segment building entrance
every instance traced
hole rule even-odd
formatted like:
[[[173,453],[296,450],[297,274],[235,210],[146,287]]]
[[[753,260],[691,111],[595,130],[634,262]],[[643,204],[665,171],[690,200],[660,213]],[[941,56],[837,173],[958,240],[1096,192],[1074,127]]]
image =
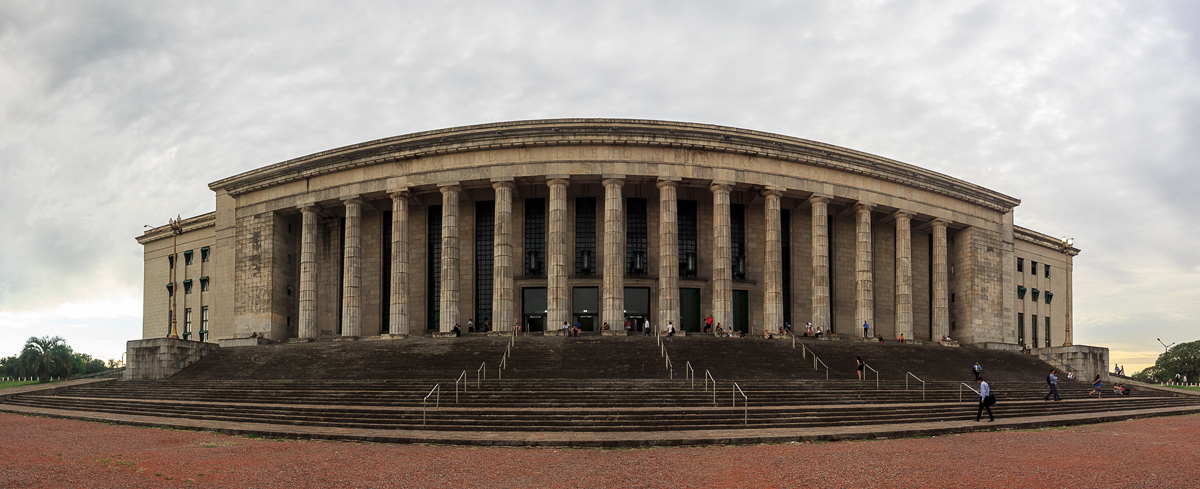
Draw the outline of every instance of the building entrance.
[[[573,300],[573,323],[579,323],[582,331],[597,331],[601,328],[596,323],[599,307],[599,287],[575,287],[572,292]]]
[[[702,322],[700,310],[700,289],[692,288],[682,288],[680,291],[680,329],[687,332],[700,332],[702,327]]]
[[[634,321],[633,331],[641,331],[643,330],[646,319],[650,317],[650,289],[638,287],[627,287],[624,292],[625,298],[625,319]]]
[[[524,330],[528,332],[538,332],[545,331],[545,324],[547,308],[547,289],[544,287],[527,287],[522,289],[522,313]]]
[[[734,290],[732,293],[733,302],[732,306],[733,326],[735,330],[749,334],[749,308],[748,291],[740,290]]]

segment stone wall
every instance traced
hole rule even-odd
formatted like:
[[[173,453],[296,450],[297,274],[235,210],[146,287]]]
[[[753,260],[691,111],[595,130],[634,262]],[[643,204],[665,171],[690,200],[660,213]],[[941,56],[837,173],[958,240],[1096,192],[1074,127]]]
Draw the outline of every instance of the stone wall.
[[[125,380],[161,380],[170,378],[183,369],[219,348],[215,343],[165,338],[153,338],[127,341]]]

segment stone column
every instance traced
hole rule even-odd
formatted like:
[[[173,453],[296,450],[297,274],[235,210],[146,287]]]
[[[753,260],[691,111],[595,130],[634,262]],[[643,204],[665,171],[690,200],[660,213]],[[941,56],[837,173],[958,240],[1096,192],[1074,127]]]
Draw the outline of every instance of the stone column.
[[[566,189],[569,182],[565,179],[553,179],[548,181],[549,193],[547,228],[547,332],[561,329],[564,321],[569,321],[570,313],[568,307],[567,272],[567,234]]]
[[[390,298],[389,334],[406,336],[410,334],[408,282],[408,262],[409,258],[408,241],[408,223],[409,193],[405,190],[390,193],[392,200],[392,216]]]
[[[342,310],[342,336],[356,337],[361,335],[361,298],[360,294],[361,282],[361,222],[362,200],[356,196],[345,200],[344,272]]]
[[[515,296],[513,266],[512,202],[514,183],[510,181],[493,182],[495,193],[494,238],[493,262],[494,266],[493,289],[493,308],[492,322],[497,331],[512,331],[516,321],[515,308]]]
[[[812,245],[813,280],[812,287],[812,321],[814,329],[820,328],[823,333],[830,334],[830,287],[828,213],[829,198],[815,195],[809,199],[811,207]]]
[[[624,279],[626,259],[625,224],[624,214],[623,179],[612,178],[602,181],[605,188],[604,227],[604,238],[602,308],[602,323],[607,322],[614,331],[624,331]]]
[[[300,304],[298,332],[301,339],[315,339],[318,335],[316,319],[317,290],[316,286],[317,278],[316,248],[317,226],[317,207],[313,204],[301,205],[302,220],[301,268],[299,296]]]
[[[784,318],[782,241],[781,206],[782,190],[768,187],[763,193],[765,200],[765,250],[766,254],[764,262],[764,327],[767,331],[774,332],[783,325]]]
[[[907,341],[913,339],[912,253],[911,246],[911,215],[902,211],[895,214],[896,232],[896,338],[897,340],[902,333]]]
[[[439,188],[443,196],[441,274],[441,281],[439,321],[439,332],[450,332],[459,321],[460,285],[459,267],[460,259],[458,218],[459,214],[459,203],[462,193],[461,187],[454,185],[446,185]],[[465,329],[465,324],[459,327]]]
[[[679,248],[677,190],[678,181],[660,180],[657,184],[660,193],[659,246],[659,259],[658,300],[659,312],[657,324],[660,331],[666,331],[667,323],[678,323],[680,319],[679,278]],[[676,330],[679,330],[680,324],[675,324]]]
[[[933,341],[937,341],[944,335],[949,335],[948,280],[948,263],[947,222],[940,220],[935,220],[932,224],[933,236]]]
[[[730,194],[733,186],[725,184],[713,183],[710,188],[713,193],[713,234],[714,238],[713,251],[713,272],[712,285],[713,301],[712,314],[715,324],[719,323],[724,328],[732,328],[732,256],[730,206]]]
[[[873,265],[872,207],[870,204],[860,203],[855,206],[856,214],[856,301],[855,326],[859,336],[865,337],[872,336],[876,331],[874,316]],[[863,331],[862,326],[865,322],[870,325],[870,331]]]

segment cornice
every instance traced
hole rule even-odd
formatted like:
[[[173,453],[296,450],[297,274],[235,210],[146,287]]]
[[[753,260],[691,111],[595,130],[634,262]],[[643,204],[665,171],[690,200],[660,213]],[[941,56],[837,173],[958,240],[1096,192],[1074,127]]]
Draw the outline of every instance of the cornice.
[[[1061,239],[1057,238],[1019,226],[1014,226],[1014,236],[1016,239],[1059,251],[1061,252],[1065,247]],[[1072,246],[1066,248],[1068,253],[1072,256],[1078,255],[1081,250]]]
[[[217,225],[216,224],[216,212],[211,212],[182,220],[183,234],[193,231]],[[139,244],[145,244],[163,239],[169,238],[172,236],[169,224],[148,230],[142,235],[135,238]]]
[[[234,196],[324,174],[420,157],[491,149],[572,145],[619,145],[689,149],[740,154],[829,168],[864,175],[955,198],[1005,213],[1020,204],[1020,200],[965,181],[909,164],[833,145],[770,133],[715,125],[662,121],[622,119],[551,119],[484,124],[428,131],[370,141],[316,153],[249,171],[211,183],[208,187],[214,191],[223,190]]]

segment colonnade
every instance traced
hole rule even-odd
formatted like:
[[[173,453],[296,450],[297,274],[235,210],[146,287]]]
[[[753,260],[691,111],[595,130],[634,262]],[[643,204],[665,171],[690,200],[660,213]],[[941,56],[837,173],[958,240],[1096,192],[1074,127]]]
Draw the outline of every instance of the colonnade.
[[[614,326],[624,324],[625,224],[624,178],[603,179],[604,197],[603,285],[601,292],[601,321]],[[512,204],[514,184],[510,179],[492,182],[495,193],[492,322],[498,330],[510,330],[518,319],[514,281]],[[551,178],[547,183],[549,190],[547,225],[547,330],[554,330],[569,319],[567,217],[567,178]],[[659,191],[659,215],[658,324],[680,323],[678,199],[679,180],[661,179],[656,183]],[[713,195],[712,315],[715,323],[732,325],[733,276],[730,205],[733,182],[713,182],[709,188]],[[388,332],[393,335],[409,335],[412,324],[409,297],[409,190],[401,188],[389,194],[392,200],[392,240]],[[459,185],[439,185],[442,198],[441,269],[439,331],[448,332],[459,322],[460,282],[459,202],[464,192]],[[771,329],[783,324],[784,311],[781,206],[783,189],[771,187],[763,190],[765,233],[763,322]],[[841,333],[855,336],[874,335],[873,205],[861,202],[854,205],[856,228],[855,265],[855,328]],[[830,196],[814,195],[808,199],[812,220],[812,324],[824,331],[830,331],[831,307],[829,208]],[[361,335],[361,197],[344,198],[345,211],[342,328],[343,336]],[[901,210],[890,216],[896,231],[896,268],[895,293],[896,335],[913,338],[912,214]],[[299,337],[316,338],[317,207],[312,204],[301,205],[302,220]],[[949,334],[947,221],[932,221],[933,241],[933,338]],[[861,326],[866,321],[873,328],[865,333]]]

